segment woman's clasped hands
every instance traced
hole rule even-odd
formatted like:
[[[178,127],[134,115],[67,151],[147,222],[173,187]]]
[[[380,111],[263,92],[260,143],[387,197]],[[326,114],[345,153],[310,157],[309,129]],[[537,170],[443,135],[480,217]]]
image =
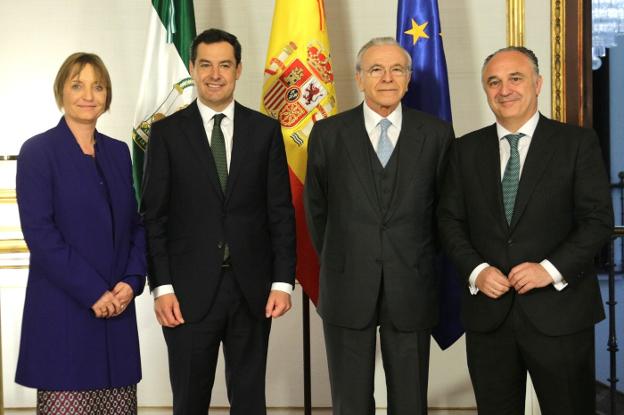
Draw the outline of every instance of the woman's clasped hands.
[[[106,291],[91,308],[97,318],[108,318],[115,317],[123,313],[134,297],[134,292],[130,285],[124,282],[118,282],[111,291]]]

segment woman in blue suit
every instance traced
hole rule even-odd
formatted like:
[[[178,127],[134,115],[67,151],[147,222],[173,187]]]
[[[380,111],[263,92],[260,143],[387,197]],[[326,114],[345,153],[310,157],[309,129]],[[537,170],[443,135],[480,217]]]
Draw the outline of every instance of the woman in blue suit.
[[[54,84],[55,101],[64,114],[57,126],[26,141],[20,151],[17,166],[16,190],[22,230],[30,251],[30,268],[24,310],[16,383],[37,389],[37,414],[136,414],[136,386],[141,376],[134,298],[143,291],[146,271],[144,231],[138,216],[132,181],[130,155],[126,144],[96,131],[97,118],[109,108],[112,96],[108,71],[98,56],[86,53],[76,53],[69,56],[61,66]]]

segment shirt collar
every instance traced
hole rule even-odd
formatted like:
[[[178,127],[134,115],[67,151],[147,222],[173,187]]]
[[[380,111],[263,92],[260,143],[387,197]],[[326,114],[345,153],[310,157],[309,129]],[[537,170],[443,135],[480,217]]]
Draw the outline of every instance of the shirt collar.
[[[386,117],[383,117],[373,110],[367,105],[366,101],[364,101],[363,106],[364,119],[365,123],[366,130],[369,134],[377,126],[380,121],[384,118],[388,119],[392,124],[400,130],[402,121],[402,106],[400,102],[396,109]]]
[[[521,133],[525,136],[532,137],[534,133],[538,123],[539,119],[539,111],[536,111],[535,113],[526,123],[521,126],[515,134]],[[500,124],[496,122],[497,133],[499,140],[502,140],[505,136],[513,133],[509,131]]]
[[[196,100],[198,107],[202,120],[204,124],[208,124],[212,119],[215,114],[220,113],[224,114],[227,119],[233,120],[234,116],[235,101],[233,99],[224,110],[218,112],[214,110],[206,105],[202,103],[200,99]]]

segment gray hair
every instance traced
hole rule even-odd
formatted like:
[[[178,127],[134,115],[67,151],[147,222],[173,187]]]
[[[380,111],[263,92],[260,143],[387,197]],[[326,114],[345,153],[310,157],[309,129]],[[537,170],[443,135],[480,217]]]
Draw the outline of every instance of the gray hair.
[[[405,56],[407,61],[407,66],[408,70],[411,70],[412,61],[411,56],[394,38],[390,37],[377,37],[370,40],[362,46],[357,55],[356,60],[355,68],[356,72],[360,72],[362,70],[361,65],[362,58],[367,50],[374,46],[389,45],[397,46],[401,49]]]
[[[532,64],[535,74],[539,76],[539,68],[538,59],[534,52],[526,47],[520,46],[507,46],[509,47],[502,48],[489,55],[484,61],[482,68],[482,75],[488,63],[498,54],[504,52],[518,52],[524,55],[529,59]]]

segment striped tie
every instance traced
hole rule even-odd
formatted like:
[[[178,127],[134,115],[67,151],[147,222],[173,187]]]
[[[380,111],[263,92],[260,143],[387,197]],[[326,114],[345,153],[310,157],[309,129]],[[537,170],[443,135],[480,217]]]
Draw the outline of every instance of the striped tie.
[[[223,133],[221,129],[220,124],[225,115],[220,113],[213,116],[214,123],[211,136],[211,148],[217,172],[222,191],[225,193],[227,182],[227,176],[228,176],[226,155],[225,148],[225,141]]]
[[[520,177],[520,160],[518,148],[519,139],[524,136],[523,132],[518,134],[508,134],[502,138],[507,139],[510,145],[510,156],[505,169],[502,181],[502,190],[505,214],[508,224],[510,223],[513,215],[514,208]]]
[[[387,134],[389,128],[392,124],[388,119],[384,118],[379,122],[381,129],[378,145],[376,151],[380,162],[385,169],[393,151],[394,147]]]

